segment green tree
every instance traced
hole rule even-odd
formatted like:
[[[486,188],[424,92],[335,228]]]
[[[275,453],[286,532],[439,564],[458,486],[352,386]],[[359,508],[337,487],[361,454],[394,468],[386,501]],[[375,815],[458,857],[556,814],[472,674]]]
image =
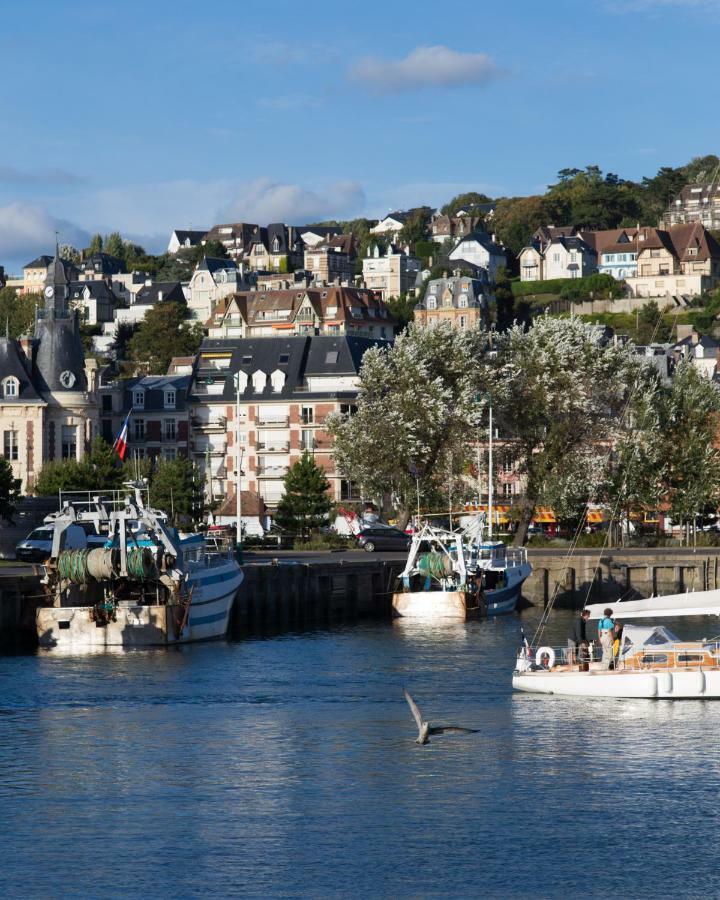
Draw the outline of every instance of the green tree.
[[[115,231],[106,236],[103,242],[103,252],[104,252],[116,258],[124,260],[125,256],[125,244],[119,232]]]
[[[84,458],[80,465],[82,476],[85,480],[89,490],[96,488],[107,490],[120,488],[123,478],[123,473],[119,458],[115,450],[100,436],[96,436],[93,440],[89,451]]]
[[[81,258],[80,253],[76,248],[68,244],[64,244],[59,246],[59,253],[61,258],[75,265],[79,263]]]
[[[459,194],[454,197],[440,209],[443,215],[454,216],[460,209],[471,213],[477,206],[488,203],[492,200],[485,194],[471,191]]]
[[[10,337],[15,338],[32,332],[35,318],[36,307],[42,305],[42,297],[38,294],[31,293],[25,294],[17,294],[14,289],[6,287],[0,290],[0,334],[5,335],[6,327]]]
[[[396,322],[396,333],[401,331],[414,319],[414,312],[417,301],[416,297],[404,294],[399,297],[391,297],[386,300],[386,305],[389,312],[392,317]]]
[[[103,238],[101,234],[96,233],[91,239],[89,246],[87,249],[89,254],[99,253],[103,251]]]
[[[87,483],[87,471],[83,469],[80,463],[73,459],[50,461],[43,464],[42,468],[35,482],[33,490],[36,496],[56,496],[60,490],[66,491],[73,490],[89,490],[93,487]]]
[[[20,482],[15,477],[13,473],[11,464],[4,458],[0,456],[0,518],[5,520],[11,522],[19,495],[19,488]]]
[[[201,326],[189,323],[185,318],[186,306],[177,302],[163,302],[158,304],[149,311],[128,343],[129,357],[136,373],[141,374],[166,374],[172,356],[187,356],[196,354],[203,336]]]
[[[293,533],[300,533],[304,537],[308,536],[310,531],[318,528],[326,522],[332,503],[328,492],[330,485],[325,476],[324,470],[317,465],[311,455],[306,451],[302,456],[287,472],[284,482],[284,493],[278,505],[275,520],[279,526]]]
[[[468,458],[468,448],[483,409],[476,396],[484,391],[487,378],[484,360],[488,336],[480,329],[458,333],[447,322],[434,329],[421,329],[412,324],[396,340],[391,348],[373,348],[364,354],[360,377],[357,414],[347,418],[331,416],[327,425],[335,437],[335,458],[341,472],[360,485],[364,495],[380,499],[391,492],[403,528],[415,506],[417,487],[428,503],[446,481],[448,459],[452,456],[455,466],[461,467]]]
[[[514,319],[514,307],[515,299],[512,291],[507,269],[500,266],[496,272],[495,287],[494,291],[496,302],[496,325],[498,331],[505,331],[512,326]]]
[[[649,301],[638,310],[637,319],[636,342],[640,344],[647,344],[653,342],[666,342],[671,338],[672,326],[664,319],[663,314],[656,301]]]
[[[150,502],[153,507],[161,509],[170,516],[174,524],[179,524],[188,518],[198,522],[203,516],[203,501],[202,480],[193,462],[185,457],[180,457],[174,460],[159,460],[150,481]]]
[[[426,241],[429,231],[429,225],[432,212],[431,207],[419,207],[410,211],[402,229],[399,234],[398,239],[398,243],[402,246],[408,245],[412,246],[418,242]]]

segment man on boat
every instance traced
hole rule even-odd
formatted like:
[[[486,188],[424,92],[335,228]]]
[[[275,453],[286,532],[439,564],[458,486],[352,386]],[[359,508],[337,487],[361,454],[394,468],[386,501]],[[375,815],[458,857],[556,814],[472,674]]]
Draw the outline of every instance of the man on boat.
[[[577,656],[578,652],[583,645],[587,646],[588,642],[587,635],[587,623],[590,617],[590,611],[586,609],[582,609],[581,614],[574,619],[571,634],[567,642],[568,660],[571,664]]]
[[[603,616],[598,623],[598,635],[602,649],[602,670],[609,670],[613,657],[613,652],[614,630],[615,624],[612,618],[613,610],[607,607],[604,611]]]

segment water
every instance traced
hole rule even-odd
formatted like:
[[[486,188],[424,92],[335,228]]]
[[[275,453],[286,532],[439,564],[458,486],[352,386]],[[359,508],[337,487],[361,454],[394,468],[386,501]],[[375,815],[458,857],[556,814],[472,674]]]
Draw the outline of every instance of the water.
[[[35,656],[0,657],[0,883],[5,897],[382,896],[603,897],[717,896],[720,703],[580,700],[511,694],[510,673],[519,630],[516,617],[487,622],[425,626],[382,623],[271,638],[186,647],[178,650],[70,659]],[[430,722],[478,727],[479,734],[435,736],[425,748],[414,745],[415,729],[401,692],[406,684]],[[548,635],[551,643],[564,643],[570,615],[559,612]],[[529,631],[537,612],[523,615]]]

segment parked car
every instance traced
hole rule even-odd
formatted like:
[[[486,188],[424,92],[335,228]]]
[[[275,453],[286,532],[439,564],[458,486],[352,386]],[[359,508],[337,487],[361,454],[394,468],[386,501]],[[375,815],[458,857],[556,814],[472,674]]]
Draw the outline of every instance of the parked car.
[[[52,526],[43,526],[33,530],[27,537],[16,545],[15,552],[17,560],[29,562],[43,562],[50,556],[52,548],[53,530]],[[82,549],[88,547],[88,537],[84,527],[72,524],[65,531],[64,549]]]
[[[384,550],[407,551],[411,543],[411,537],[404,532],[394,527],[386,526],[380,527],[364,528],[357,534],[358,546],[367,551]]]

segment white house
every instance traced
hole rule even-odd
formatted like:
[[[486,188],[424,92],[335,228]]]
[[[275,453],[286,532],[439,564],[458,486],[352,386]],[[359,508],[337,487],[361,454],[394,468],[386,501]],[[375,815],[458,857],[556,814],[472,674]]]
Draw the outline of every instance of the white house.
[[[220,259],[204,257],[194,271],[189,283],[190,297],[188,301],[188,309],[192,318],[204,322],[209,319],[217,302],[222,298],[243,289],[244,285],[244,266],[239,269],[235,261],[227,259]]]
[[[411,255],[407,246],[404,251],[390,243],[385,254],[382,256],[377,245],[372,249],[368,248],[366,257],[363,261],[363,280],[366,287],[380,292],[383,300],[393,297],[398,297],[414,290],[421,264],[417,257]]]
[[[576,236],[561,236],[552,240],[545,250],[544,255],[545,259],[544,280],[556,279],[579,278],[587,276],[597,271],[597,255],[594,249],[581,238]]]
[[[405,224],[409,214],[406,212],[395,211],[390,213],[381,220],[374,227],[370,229],[370,234],[379,235],[393,239],[401,232]]]
[[[494,240],[487,232],[477,230],[461,238],[449,255],[449,260],[464,260],[487,270],[490,281],[494,283],[498,268],[507,266],[507,257],[505,249]]]
[[[203,241],[208,230],[185,230],[175,229],[172,233],[168,244],[167,253],[175,255],[179,250],[199,246]]]

